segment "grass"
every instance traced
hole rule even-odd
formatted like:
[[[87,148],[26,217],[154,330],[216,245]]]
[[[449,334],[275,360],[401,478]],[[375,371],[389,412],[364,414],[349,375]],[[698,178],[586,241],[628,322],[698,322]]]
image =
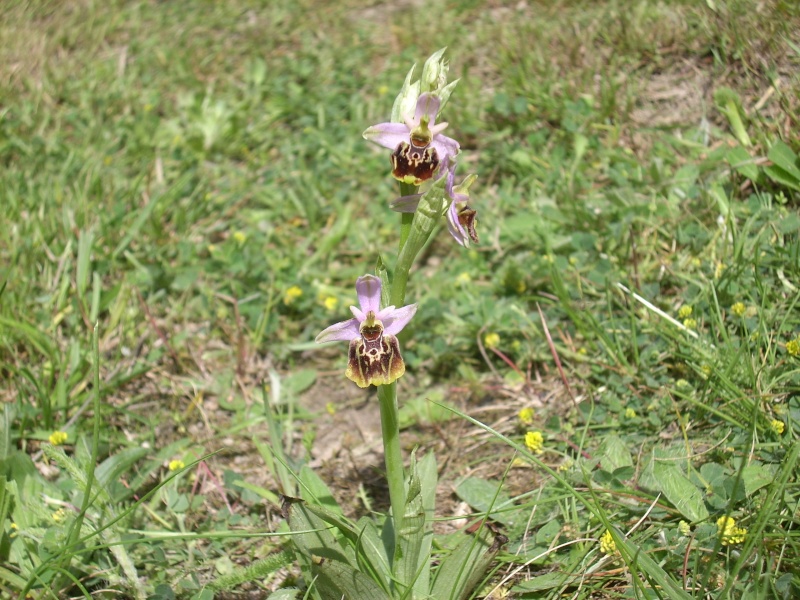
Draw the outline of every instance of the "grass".
[[[798,490],[800,279],[798,124],[800,13],[792,2],[563,2],[504,5],[471,1],[417,5],[295,2],[87,2],[9,2],[0,7],[0,186],[4,216],[0,230],[0,506],[0,580],[4,593],[54,597],[121,594],[210,598],[208,585],[260,594],[299,582],[284,556],[274,501],[279,485],[268,475],[263,387],[282,408],[288,455],[307,461],[325,454],[317,469],[352,514],[383,508],[385,491],[374,482],[380,456],[351,463],[323,450],[353,443],[325,436],[365,412],[365,396],[341,378],[342,352],[313,348],[314,335],[347,312],[354,280],[396,245],[396,218],[385,206],[395,193],[386,157],[360,139],[366,126],[385,120],[408,67],[446,44],[453,77],[463,78],[445,111],[451,132],[463,145],[462,171],[480,174],[473,191],[482,243],[465,252],[441,231],[412,278],[408,298],[421,306],[402,343],[409,372],[399,383],[407,405],[406,435],[436,451],[453,490],[438,517],[453,517],[457,500],[492,514],[511,540],[485,593],[502,588],[518,598],[667,597],[671,585],[693,597],[791,598],[800,592],[797,522]],[[505,472],[528,429],[543,432],[544,449]],[[748,530],[743,542],[727,543],[715,523],[726,515]],[[434,398],[473,417],[493,433],[431,407]],[[68,432],[64,455],[47,442],[54,430]],[[608,529],[617,548],[603,555],[598,541]],[[525,407],[536,409],[529,425],[516,418]]]

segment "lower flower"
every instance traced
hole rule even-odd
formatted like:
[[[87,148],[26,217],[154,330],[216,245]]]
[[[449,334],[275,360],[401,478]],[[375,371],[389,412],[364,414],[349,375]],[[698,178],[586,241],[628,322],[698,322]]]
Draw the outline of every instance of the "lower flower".
[[[348,378],[362,388],[372,385],[388,385],[404,374],[405,368],[396,334],[400,332],[415,314],[418,305],[408,305],[398,309],[393,306],[379,309],[381,290],[381,280],[373,275],[366,275],[357,279],[356,286],[360,307],[350,306],[355,318],[330,326],[316,337],[316,343],[332,341],[349,341],[348,365],[345,374]]]

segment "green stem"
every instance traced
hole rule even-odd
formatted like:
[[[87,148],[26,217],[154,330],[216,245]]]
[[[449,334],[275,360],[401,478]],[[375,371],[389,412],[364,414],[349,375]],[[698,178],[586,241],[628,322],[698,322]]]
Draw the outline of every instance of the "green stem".
[[[387,478],[389,489],[395,537],[395,547],[397,547],[397,537],[405,510],[405,479],[399,433],[399,416],[397,404],[396,383],[379,386],[378,391]]]
[[[400,233],[399,250],[401,251],[410,233],[412,221],[413,221],[414,213],[401,213],[401,224]],[[399,182],[400,194],[402,196],[412,195],[418,193],[419,187],[407,183]]]

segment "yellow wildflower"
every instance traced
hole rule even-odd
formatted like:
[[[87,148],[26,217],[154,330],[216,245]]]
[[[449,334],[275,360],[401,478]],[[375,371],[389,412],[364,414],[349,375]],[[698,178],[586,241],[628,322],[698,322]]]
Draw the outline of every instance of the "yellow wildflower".
[[[632,408],[628,407],[625,411],[625,417],[629,419],[633,419],[637,416],[635,410]]]
[[[697,323],[696,319],[692,318],[688,318],[683,320],[683,325],[688,329],[696,329],[697,325]]]
[[[170,471],[174,471],[183,469],[185,467],[185,463],[181,460],[180,459],[177,459],[170,461],[168,467]]]
[[[601,552],[608,555],[616,553],[617,549],[616,544],[610,531],[606,530],[606,532],[601,536],[600,541],[600,548]]]
[[[472,280],[471,275],[467,272],[461,272],[456,278],[456,282],[460,284],[469,284]]]
[[[492,332],[485,335],[483,341],[485,346],[490,349],[494,348],[498,346],[500,342],[500,336],[496,333]]]
[[[687,521],[681,520],[678,525],[678,531],[684,536],[688,536],[691,532],[691,527]]]
[[[707,379],[713,372],[713,368],[709,365],[706,364],[701,366],[700,370],[702,370],[700,374],[703,379]]]
[[[246,242],[247,237],[245,233],[241,231],[236,231],[233,235],[234,240],[240,245],[244,244],[245,240]]]
[[[515,457],[512,461],[511,466],[513,468],[519,468],[528,467],[529,465],[528,463],[519,457]]]
[[[795,357],[800,356],[800,337],[790,341],[786,345],[786,349],[789,355]]]
[[[57,523],[61,523],[65,520],[67,516],[66,511],[62,508],[57,509],[52,515],[53,520]]]
[[[721,538],[722,544],[727,546],[744,542],[748,529],[737,527],[735,521],[732,517],[724,516],[718,519],[716,523],[718,528],[718,534]]]
[[[327,402],[325,408],[326,408],[326,412],[330,415],[335,415],[336,411],[336,407],[335,403],[331,402]]]
[[[520,421],[523,425],[529,425],[533,424],[535,414],[533,409],[529,407],[525,407],[518,412],[518,417]]]
[[[743,316],[746,310],[745,304],[741,302],[735,302],[731,307],[731,311],[735,316],[739,317]]]
[[[681,319],[685,319],[689,317],[692,313],[693,312],[693,308],[691,306],[687,305],[682,305],[684,306],[681,306],[678,312],[678,317]]]
[[[682,379],[678,379],[675,383],[676,387],[680,388],[684,388],[689,387],[690,383],[686,380],[681,378]]]
[[[286,290],[283,300],[284,305],[291,305],[296,299],[300,298],[303,294],[302,290],[299,286],[295,285]]]
[[[526,446],[530,451],[534,453],[539,454],[543,453],[543,443],[544,441],[542,433],[538,431],[528,431],[525,436],[524,442]]]
[[[19,528],[18,525],[14,522],[12,522],[10,526],[11,530],[12,530],[10,534],[9,533],[9,538],[14,538],[18,535],[17,534]]]
[[[785,424],[782,420],[774,419],[770,423],[770,428],[778,435],[782,435],[785,430]]]
[[[323,303],[324,307],[330,312],[335,311],[338,305],[339,299],[334,296],[328,296],[324,298]]]
[[[48,438],[50,443],[55,446],[62,445],[67,442],[68,438],[68,434],[63,431],[54,431]]]

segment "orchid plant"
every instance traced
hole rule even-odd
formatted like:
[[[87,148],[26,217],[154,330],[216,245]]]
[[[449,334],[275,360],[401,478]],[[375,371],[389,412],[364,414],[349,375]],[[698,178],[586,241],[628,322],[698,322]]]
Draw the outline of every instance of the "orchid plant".
[[[435,457],[431,452],[418,460],[413,452],[408,469],[404,467],[400,441],[396,380],[406,372],[397,335],[413,319],[418,305],[405,303],[407,283],[413,262],[444,216],[451,236],[463,247],[478,240],[475,229],[476,211],[468,206],[469,189],[477,176],[470,175],[456,185],[456,174],[461,145],[443,133],[449,125],[439,117],[458,81],[447,82],[448,66],[440,49],[426,61],[419,79],[413,80],[415,66],[411,69],[394,104],[391,121],[373,126],[364,131],[364,138],[388,150],[392,176],[399,182],[400,194],[388,207],[400,213],[399,249],[391,271],[379,256],[377,273],[360,276],[355,283],[359,306],[350,306],[353,317],[325,328],[316,338],[317,343],[344,341],[350,343],[345,376],[361,388],[377,385],[391,512],[382,523],[366,517],[354,524],[344,517],[323,482],[304,466],[295,477],[300,498],[284,496],[283,513],[289,525],[299,562],[312,595],[323,600],[468,599],[485,575],[506,539],[482,526],[474,533],[466,534],[459,546],[433,564],[431,553],[433,534],[432,522],[437,478]],[[277,453],[278,462],[286,464],[286,459]]]

